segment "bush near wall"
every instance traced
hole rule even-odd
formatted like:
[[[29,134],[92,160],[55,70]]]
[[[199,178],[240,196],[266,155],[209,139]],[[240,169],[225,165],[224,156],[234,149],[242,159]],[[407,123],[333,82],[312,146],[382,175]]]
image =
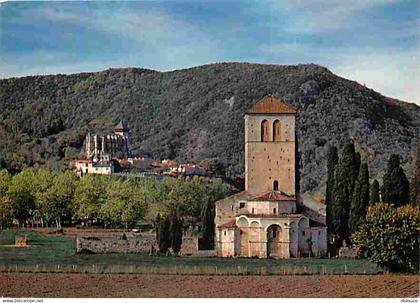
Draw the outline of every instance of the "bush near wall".
[[[368,208],[365,222],[357,232],[353,234],[353,239],[354,243],[359,250],[359,256],[366,257],[375,263],[384,268],[394,271],[418,271],[416,264],[419,256],[416,248],[418,245],[418,233],[420,229],[420,209],[416,206],[409,205],[401,207],[395,207],[394,205],[386,203],[378,203]]]

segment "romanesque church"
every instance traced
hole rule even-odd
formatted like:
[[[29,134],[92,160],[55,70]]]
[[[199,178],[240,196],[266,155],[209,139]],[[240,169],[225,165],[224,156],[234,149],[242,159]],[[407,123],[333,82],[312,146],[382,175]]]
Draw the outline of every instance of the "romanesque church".
[[[267,96],[259,101],[245,113],[245,191],[239,193],[216,202],[216,210],[215,221],[216,231],[215,242],[217,255],[223,257],[260,257],[287,258],[309,256],[318,256],[325,255],[327,250],[327,234],[326,227],[311,220],[303,214],[298,212],[297,203],[295,161],[296,149],[295,132],[296,110],[272,96]]]

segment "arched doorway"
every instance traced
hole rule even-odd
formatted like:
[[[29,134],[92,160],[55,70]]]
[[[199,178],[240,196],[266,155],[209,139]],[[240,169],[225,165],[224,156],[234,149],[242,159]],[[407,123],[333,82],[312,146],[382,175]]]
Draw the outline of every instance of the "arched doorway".
[[[267,229],[267,257],[278,257],[280,253],[280,246],[281,232],[281,228],[279,225],[273,224],[274,225],[270,225]]]

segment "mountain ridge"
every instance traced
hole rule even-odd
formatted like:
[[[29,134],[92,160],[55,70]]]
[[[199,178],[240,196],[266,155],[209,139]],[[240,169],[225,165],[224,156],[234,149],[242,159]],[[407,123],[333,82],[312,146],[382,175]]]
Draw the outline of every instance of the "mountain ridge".
[[[0,143],[0,159],[3,164],[16,168],[27,165],[39,164],[57,168],[70,159],[79,155],[84,136],[88,129],[94,131],[104,131],[123,118],[131,130],[131,140],[133,149],[140,152],[147,152],[158,158],[167,158],[196,163],[207,159],[230,178],[243,173],[243,114],[252,104],[266,95],[271,94],[298,109],[297,133],[300,162],[301,188],[303,192],[320,192],[325,181],[325,153],[328,145],[333,144],[340,148],[346,142],[352,139],[368,163],[373,175],[380,177],[390,153],[399,153],[410,176],[410,165],[420,124],[420,109],[417,105],[385,96],[354,81],[337,76],[325,67],[313,64],[285,65],[242,63],[214,63],[189,68],[164,72],[140,68],[115,68],[97,72],[88,72],[65,75],[64,74],[0,79]]]

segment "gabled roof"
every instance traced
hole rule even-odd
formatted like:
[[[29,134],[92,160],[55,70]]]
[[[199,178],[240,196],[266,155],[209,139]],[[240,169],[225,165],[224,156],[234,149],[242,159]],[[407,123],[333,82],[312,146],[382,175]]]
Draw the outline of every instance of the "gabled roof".
[[[291,196],[289,196],[279,191],[271,191],[267,192],[258,196],[253,197],[251,200],[254,201],[294,201],[296,200],[295,197]]]
[[[253,107],[250,108],[244,113],[249,114],[296,114],[296,109],[277,99],[271,95],[268,95],[255,103]]]
[[[123,120],[119,120],[121,121],[114,127],[114,130],[128,130],[128,129],[124,123]]]

